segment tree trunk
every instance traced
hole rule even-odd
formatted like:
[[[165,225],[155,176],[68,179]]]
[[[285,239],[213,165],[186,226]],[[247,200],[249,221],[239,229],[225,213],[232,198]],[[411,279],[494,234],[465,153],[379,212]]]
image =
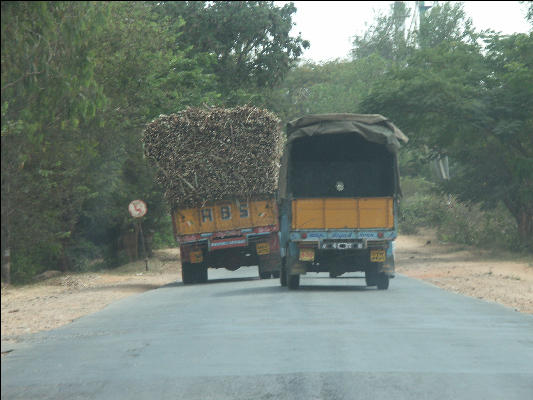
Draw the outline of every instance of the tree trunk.
[[[122,234],[120,240],[121,246],[126,252],[128,256],[129,262],[132,262],[138,259],[138,239],[139,235],[137,226],[136,225],[134,231],[128,231]]]
[[[533,210],[529,210],[523,207],[516,216],[518,227],[518,231],[521,243],[533,250]]]
[[[521,203],[511,198],[507,198],[503,201],[505,205],[517,222],[517,227],[520,243],[531,251],[533,251],[533,208],[526,204]]]
[[[70,261],[66,253],[66,243],[62,243],[62,246],[60,260],[60,270],[64,273],[70,270]]]
[[[11,253],[10,244],[10,227],[9,223],[10,219],[9,217],[10,211],[9,205],[10,203],[9,199],[10,189],[7,178],[2,177],[2,182],[1,220],[1,280],[7,284],[11,284],[11,274],[10,251]],[[1,146],[5,146],[3,142]]]
[[[11,278],[10,271],[11,273],[10,254],[10,249],[6,248],[3,255],[2,259],[1,270],[1,277],[3,282],[7,284],[11,284]]]

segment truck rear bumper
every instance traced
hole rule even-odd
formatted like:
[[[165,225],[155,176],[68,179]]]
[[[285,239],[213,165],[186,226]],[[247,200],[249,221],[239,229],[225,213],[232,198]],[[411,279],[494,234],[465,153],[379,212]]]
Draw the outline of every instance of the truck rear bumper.
[[[258,234],[251,234],[244,236],[217,238],[211,238],[193,242],[181,243],[180,247],[182,262],[188,262],[192,264],[203,264],[213,268],[224,268],[235,270],[241,266],[258,265],[266,271],[276,271],[280,269],[281,259],[279,249],[279,236],[277,232],[267,232]]]
[[[265,226],[227,231],[202,233],[189,235],[182,235],[176,236],[176,241],[182,245],[189,244],[193,244],[199,242],[206,242],[215,240],[219,240],[227,238],[244,237],[254,237],[258,235],[267,235],[278,231],[278,227],[274,225],[268,225],[270,226]]]
[[[304,241],[290,242],[286,259],[286,264],[290,274],[304,274],[307,272],[334,272],[335,275],[339,275],[345,272],[371,271],[380,273],[384,273],[390,277],[394,277],[395,272],[394,251],[394,245],[392,240],[382,240],[380,241],[369,241],[364,243],[364,248],[359,241],[348,241],[336,242],[341,247],[332,247],[325,241],[312,243]],[[318,246],[322,244],[322,248]]]
[[[355,230],[294,230],[289,232],[289,241],[308,242],[319,242],[327,240],[393,240],[397,238],[397,233],[395,229],[375,229]]]

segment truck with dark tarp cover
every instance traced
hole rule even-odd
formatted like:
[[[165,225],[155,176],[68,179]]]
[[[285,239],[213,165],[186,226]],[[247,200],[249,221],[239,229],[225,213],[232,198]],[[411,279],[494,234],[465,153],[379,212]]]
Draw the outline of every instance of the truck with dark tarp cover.
[[[380,289],[388,289],[390,278],[394,277],[394,241],[397,236],[397,206],[401,193],[399,179],[398,152],[402,143],[407,143],[408,139],[391,121],[379,114],[316,114],[302,117],[287,123],[287,139],[282,157],[279,182],[280,236],[282,264],[280,277],[281,285],[294,289],[299,287],[301,275],[310,272],[328,272],[330,277],[334,278],[346,272],[364,272],[367,286],[376,286]]]

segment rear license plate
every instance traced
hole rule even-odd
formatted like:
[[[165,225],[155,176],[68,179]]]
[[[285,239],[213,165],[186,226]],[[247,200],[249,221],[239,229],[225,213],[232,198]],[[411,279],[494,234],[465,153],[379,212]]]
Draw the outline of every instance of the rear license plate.
[[[203,260],[203,256],[202,251],[191,251],[189,254],[191,263],[201,263]]]
[[[269,243],[257,243],[256,246],[256,250],[258,255],[266,255],[270,253],[270,248]]]
[[[314,261],[315,255],[315,250],[312,248],[300,248],[299,260],[302,261]]]
[[[386,251],[381,249],[377,249],[379,250],[371,250],[370,253],[370,261],[373,262],[384,262],[386,259]]]

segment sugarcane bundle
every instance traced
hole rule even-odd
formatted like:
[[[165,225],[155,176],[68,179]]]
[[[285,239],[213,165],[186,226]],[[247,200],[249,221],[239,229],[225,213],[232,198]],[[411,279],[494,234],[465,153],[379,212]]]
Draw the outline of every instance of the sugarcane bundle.
[[[276,192],[278,179],[283,137],[278,118],[269,111],[251,106],[243,106],[232,108],[188,108],[174,114],[160,116],[147,125],[143,135],[144,151],[151,164],[156,167],[156,179],[164,188],[166,197],[172,207],[198,207],[210,202],[234,199],[257,199],[271,196]]]

